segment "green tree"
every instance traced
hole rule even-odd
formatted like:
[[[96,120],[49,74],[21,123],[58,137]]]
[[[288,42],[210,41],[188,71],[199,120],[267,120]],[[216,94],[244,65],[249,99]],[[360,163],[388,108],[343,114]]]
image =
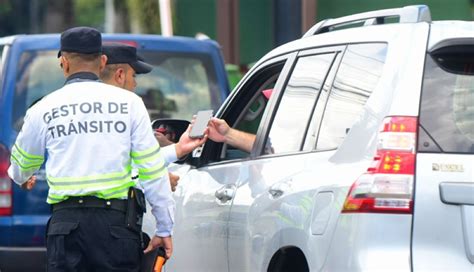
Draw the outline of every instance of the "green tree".
[[[103,0],[75,0],[74,5],[75,23],[76,25],[96,27],[102,30],[104,24],[105,16],[105,6]],[[119,2],[118,0],[114,2]]]
[[[137,22],[142,33],[154,34],[161,33],[159,10],[158,0],[127,0],[128,7],[131,17],[131,19]]]

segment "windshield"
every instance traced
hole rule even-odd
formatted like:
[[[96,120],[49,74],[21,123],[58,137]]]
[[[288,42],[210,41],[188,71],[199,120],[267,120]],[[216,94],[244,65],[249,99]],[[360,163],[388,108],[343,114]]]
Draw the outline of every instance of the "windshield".
[[[177,53],[173,54],[153,51],[142,51],[140,53],[148,63],[153,64],[154,68],[150,74],[138,75],[136,93],[142,97],[152,119],[163,118],[191,119],[198,110],[212,109],[217,110],[222,102],[216,79],[214,67],[210,58],[206,55]],[[21,127],[26,110],[39,99],[51,92],[63,86],[65,79],[59,65],[57,57],[57,49],[48,51],[26,51],[21,55],[17,70],[13,114],[13,126],[18,132]]]
[[[149,112],[151,119],[164,118],[174,118],[190,120],[195,113],[200,110],[212,109],[216,111],[222,102],[216,79],[214,67],[210,58],[205,55],[196,54],[172,53],[148,51],[143,51],[139,53],[146,61],[155,67],[149,74],[137,75],[137,86],[136,93],[142,97]]]
[[[65,79],[59,65],[57,57],[57,50],[52,51],[27,51],[22,54],[18,63],[15,87],[15,93],[13,109],[13,126],[18,132],[23,122],[23,118],[26,111],[31,105],[49,93],[61,87],[64,83]]]

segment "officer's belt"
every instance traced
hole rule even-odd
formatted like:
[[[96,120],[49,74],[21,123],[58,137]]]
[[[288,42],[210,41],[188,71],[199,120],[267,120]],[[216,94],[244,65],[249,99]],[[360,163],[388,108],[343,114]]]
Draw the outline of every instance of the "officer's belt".
[[[125,213],[127,209],[127,200],[123,199],[102,199],[92,196],[84,196],[80,197],[71,197],[63,201],[53,205],[52,210],[55,211],[63,209],[80,208],[100,208],[116,210]]]

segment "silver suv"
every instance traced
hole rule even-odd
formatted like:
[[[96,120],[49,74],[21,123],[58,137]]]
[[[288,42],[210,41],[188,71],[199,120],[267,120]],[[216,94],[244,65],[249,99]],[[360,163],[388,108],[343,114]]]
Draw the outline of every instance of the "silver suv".
[[[174,195],[177,205],[174,236],[174,256],[166,265],[168,271],[411,271],[474,271],[474,113],[474,22],[450,21],[432,22],[428,7],[422,5],[364,13],[320,22],[301,38],[273,50],[262,58],[246,75],[215,115],[225,120],[234,128],[257,134],[251,153],[247,153],[225,144],[208,141],[200,153],[170,168],[182,177]],[[262,91],[273,89],[268,101]]]

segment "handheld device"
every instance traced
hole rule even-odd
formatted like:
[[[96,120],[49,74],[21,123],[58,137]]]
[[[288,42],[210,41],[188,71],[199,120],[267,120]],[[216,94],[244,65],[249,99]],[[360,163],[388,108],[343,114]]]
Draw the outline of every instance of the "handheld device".
[[[200,138],[204,137],[204,132],[208,125],[209,121],[213,115],[213,111],[211,110],[206,110],[202,111],[198,111],[197,116],[190,132],[189,135],[190,138]]]

